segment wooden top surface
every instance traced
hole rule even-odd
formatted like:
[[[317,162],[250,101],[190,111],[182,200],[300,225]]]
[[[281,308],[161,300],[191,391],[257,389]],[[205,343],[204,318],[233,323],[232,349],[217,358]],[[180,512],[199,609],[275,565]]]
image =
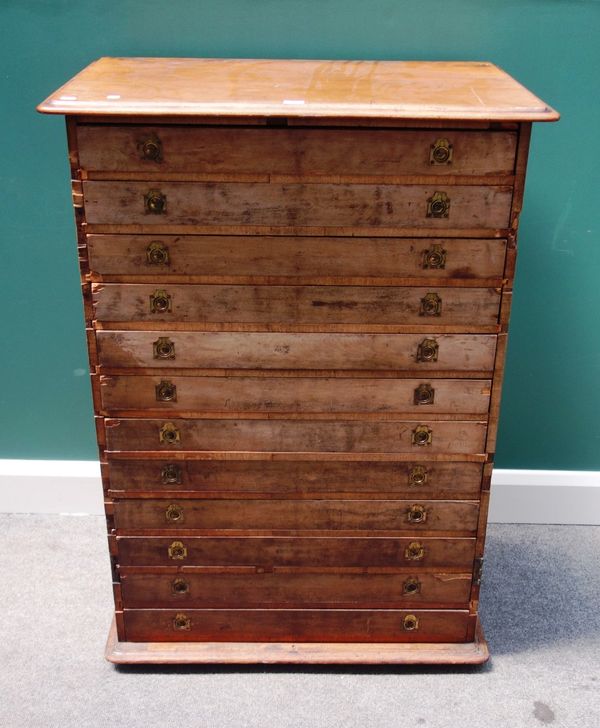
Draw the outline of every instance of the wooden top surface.
[[[92,63],[38,106],[41,113],[110,116],[276,116],[299,117],[463,120],[498,121],[555,121],[560,116],[502,70],[490,63],[467,62],[358,61],[150,58],[114,58],[104,57]]]

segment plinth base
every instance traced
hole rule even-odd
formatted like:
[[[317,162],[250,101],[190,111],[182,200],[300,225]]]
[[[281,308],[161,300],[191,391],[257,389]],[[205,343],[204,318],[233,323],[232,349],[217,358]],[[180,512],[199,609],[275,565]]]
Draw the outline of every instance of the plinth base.
[[[489,651],[478,621],[475,641],[470,643],[264,643],[228,642],[122,642],[118,640],[114,619],[108,637],[105,655],[107,660],[117,664],[361,664],[382,664],[415,665],[424,664],[475,665],[485,663],[489,657]]]

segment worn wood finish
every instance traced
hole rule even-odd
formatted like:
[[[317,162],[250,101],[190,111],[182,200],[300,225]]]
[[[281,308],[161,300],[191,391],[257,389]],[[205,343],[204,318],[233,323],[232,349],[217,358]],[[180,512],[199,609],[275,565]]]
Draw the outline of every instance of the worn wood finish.
[[[474,557],[475,539],[467,537],[433,537],[427,536],[393,537],[379,536],[375,537],[279,536],[187,536],[176,539],[172,534],[165,536],[116,536],[115,553],[120,566],[178,567],[184,571],[194,566],[240,566],[261,567],[272,570],[275,566],[286,567],[303,567],[307,565],[336,568],[341,567],[403,567],[409,571],[428,569],[441,569],[462,572],[471,571]],[[173,559],[169,552],[174,540],[179,540],[186,550],[183,558]]]
[[[120,576],[123,599],[132,609],[165,608],[177,609],[238,607],[243,608],[283,608],[296,606],[306,608],[373,608],[438,607],[467,608],[471,582],[471,573],[421,573],[415,570],[414,574],[398,573],[324,573],[314,570],[310,572],[286,573],[277,572],[250,574],[228,573],[178,574],[129,574]]]
[[[415,369],[424,373],[454,370],[467,371],[491,371],[493,367],[496,341],[495,335],[465,335],[434,332],[430,334],[391,334],[296,333],[240,332],[198,332],[165,330],[159,333],[152,331],[98,331],[96,335],[98,346],[98,360],[102,366],[120,368],[158,367],[163,368],[271,369],[392,370]],[[168,338],[174,346],[174,358],[155,359],[154,344],[160,337]],[[427,338],[432,338],[438,347],[436,360],[418,361],[419,345]]]
[[[281,323],[333,324],[338,323],[361,324],[496,324],[499,317],[500,289],[480,288],[453,288],[318,286],[238,286],[166,284],[162,286],[142,284],[94,284],[93,289],[94,312],[96,319],[108,322],[132,321],[170,323],[176,321],[182,322]],[[422,301],[429,294],[436,294],[441,300],[439,315],[422,315]],[[156,296],[157,290],[167,292],[170,309],[160,312],[151,309],[151,296]]]
[[[482,453],[485,439],[486,426],[484,422],[457,422],[433,421],[423,418],[422,422],[406,421],[333,421],[271,420],[207,420],[178,419],[176,425],[180,439],[172,443],[160,439],[161,429],[169,420],[111,419],[106,421],[106,445],[108,450],[212,450],[312,452],[424,452],[431,454],[439,452],[468,453]],[[420,446],[413,443],[413,432],[418,426],[429,427],[432,431],[430,444]]]
[[[91,272],[104,277],[134,277],[153,275],[167,280],[174,276],[194,276],[228,278],[258,278],[265,282],[275,282],[285,278],[306,281],[345,277],[356,280],[378,278],[388,279],[413,277],[435,279],[457,279],[462,280],[503,278],[506,242],[502,239],[438,239],[299,236],[167,235],[89,235],[87,241]],[[445,252],[444,268],[424,268],[428,251],[435,251],[434,245]],[[148,246],[157,243],[167,251],[168,263],[149,263]]]
[[[187,609],[185,613],[190,628],[175,629],[173,625],[179,612],[175,610],[148,609],[144,610],[126,609],[124,615],[126,640],[139,641],[210,641],[319,642],[323,641],[342,642],[352,641],[363,642],[458,642],[467,640],[469,611],[447,610],[413,610],[418,620],[418,628],[408,632],[403,626],[405,618],[414,613],[404,610],[331,610],[291,609],[274,610],[256,609],[252,610],[236,609]]]
[[[436,230],[451,228],[503,229],[508,227],[512,190],[510,186],[454,186],[446,193],[451,200],[447,217],[428,217],[428,202],[436,193],[445,191],[442,182],[435,185],[418,185],[244,182],[166,182],[159,185],[155,182],[84,181],[82,185],[87,223],[94,224],[142,225],[151,228],[157,225],[299,226],[304,227],[337,227],[430,228]],[[157,190],[167,198],[163,214],[150,214],[146,208],[145,198],[152,190]]]
[[[99,379],[103,410],[112,414],[125,410],[152,409],[168,412],[225,412],[338,413],[351,412],[390,413],[417,412],[428,417],[432,413],[487,413],[490,400],[491,380],[437,379],[432,384],[418,379],[371,379],[346,377],[334,379],[329,378],[218,376],[195,377],[189,376],[104,376]]]
[[[119,500],[114,503],[114,523],[118,531],[154,529],[224,529],[316,531],[356,530],[369,531],[399,531],[409,529],[419,532],[443,531],[475,532],[479,509],[479,502],[429,501],[418,498],[411,500],[336,500],[246,499],[242,500],[224,499],[180,499],[157,500]]]
[[[116,58],[104,57],[94,62],[40,104],[37,109],[44,113],[128,116],[139,115],[150,117],[165,114],[172,116],[268,116],[352,118],[359,125],[362,118],[392,118],[409,119],[551,121],[558,119],[558,114],[494,64],[475,62],[365,61],[168,58]]]
[[[115,180],[123,172],[186,173],[240,176],[246,174],[304,176],[312,177],[342,175],[372,176],[425,175],[509,175],[513,173],[516,145],[516,132],[451,131],[446,134],[453,149],[451,164],[433,164],[430,160],[431,149],[440,138],[440,134],[434,130],[305,129],[297,128],[241,128],[186,126],[132,126],[80,125],[77,132],[81,166],[89,174],[97,170],[112,172]],[[158,139],[161,146],[160,159],[146,159],[140,149],[148,139]]]
[[[111,492],[117,494],[158,492],[162,491],[231,494],[273,493],[281,496],[290,495],[329,493],[348,493],[361,494],[394,493],[399,497],[411,498],[415,497],[461,499],[477,499],[481,484],[482,464],[466,462],[436,462],[418,463],[419,471],[415,470],[415,463],[382,462],[363,460],[354,462],[278,460],[253,461],[249,460],[117,460],[112,459],[109,464],[107,477]],[[173,468],[175,482],[168,482],[169,472]],[[415,471],[420,478],[415,483]]]

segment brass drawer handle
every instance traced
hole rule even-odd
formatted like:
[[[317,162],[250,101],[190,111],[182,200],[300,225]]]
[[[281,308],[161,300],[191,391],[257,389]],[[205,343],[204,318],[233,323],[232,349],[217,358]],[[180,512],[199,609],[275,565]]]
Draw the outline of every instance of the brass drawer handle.
[[[147,214],[166,214],[167,198],[160,190],[152,189],[147,192],[144,196],[144,204]]]
[[[403,586],[403,594],[408,596],[420,593],[421,589],[421,584],[417,578],[413,577],[409,577],[404,581]]]
[[[187,558],[187,549],[182,542],[178,541],[174,541],[168,548],[168,555],[170,559],[175,560],[183,560]]]
[[[424,523],[427,519],[427,511],[423,505],[414,504],[409,507],[406,513],[407,521],[412,524],[417,524]]]
[[[153,359],[174,359],[176,358],[174,341],[167,337],[159,337],[153,344]]]
[[[430,152],[430,164],[435,165],[440,165],[451,164],[453,156],[453,147],[447,138],[439,138],[431,145]]]
[[[427,217],[440,219],[449,217],[450,205],[450,199],[445,192],[436,191],[427,201]]]
[[[177,401],[177,386],[168,380],[162,380],[155,388],[156,400],[162,402],[166,402]]]
[[[173,523],[177,523],[183,521],[183,507],[175,504],[170,504],[167,508],[165,512],[165,517],[167,522]]]
[[[175,424],[171,422],[168,422],[163,424],[160,430],[159,435],[159,441],[169,445],[176,444],[180,442],[180,433],[178,429]]]
[[[439,345],[435,339],[425,339],[418,345],[417,352],[417,362],[423,363],[434,362],[438,360]]]
[[[428,446],[432,444],[432,429],[425,425],[419,425],[413,430],[412,437],[412,444],[418,446]]]
[[[413,614],[409,614],[404,617],[403,622],[403,627],[405,631],[413,631],[418,630],[419,626],[419,621],[417,617]]]
[[[436,292],[429,292],[420,301],[420,310],[419,315],[424,316],[433,316],[437,317],[441,316],[442,310],[442,299]]]
[[[167,313],[171,311],[171,296],[164,290],[157,289],[154,293],[150,295],[150,313]]]
[[[171,586],[172,590],[172,594],[179,596],[188,594],[190,589],[189,584],[185,578],[177,577],[172,581]]]
[[[162,157],[162,144],[159,138],[154,134],[152,134],[137,146],[140,152],[140,156],[144,159],[152,161],[161,161]]]
[[[152,241],[148,246],[146,250],[146,256],[148,264],[153,265],[169,265],[169,252],[167,246],[158,241]]]
[[[162,468],[161,473],[161,482],[164,484],[181,484],[181,469],[179,465],[168,463]]]
[[[447,251],[438,244],[433,244],[430,249],[425,250],[423,253],[423,261],[422,265],[423,269],[445,269]]]
[[[421,542],[410,542],[406,548],[404,554],[406,560],[415,561],[419,561],[424,559],[425,553],[425,549]]]
[[[409,469],[408,474],[408,482],[409,486],[413,487],[425,485],[428,479],[428,472],[426,467],[421,465],[414,465]]]
[[[414,405],[430,405],[434,404],[435,390],[430,384],[426,383],[421,383],[414,391]]]
[[[183,613],[178,613],[173,619],[173,629],[176,631],[189,631],[191,628],[191,619]]]

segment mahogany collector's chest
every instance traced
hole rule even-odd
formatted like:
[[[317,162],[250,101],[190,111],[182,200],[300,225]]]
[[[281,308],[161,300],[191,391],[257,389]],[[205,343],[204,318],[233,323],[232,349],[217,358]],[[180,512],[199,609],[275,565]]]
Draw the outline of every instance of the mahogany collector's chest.
[[[103,58],[88,67],[39,106],[41,112],[66,115],[73,192],[116,611],[106,656],[116,662],[483,662],[489,654],[476,617],[520,212],[531,122],[556,120],[559,115],[491,63]]]

